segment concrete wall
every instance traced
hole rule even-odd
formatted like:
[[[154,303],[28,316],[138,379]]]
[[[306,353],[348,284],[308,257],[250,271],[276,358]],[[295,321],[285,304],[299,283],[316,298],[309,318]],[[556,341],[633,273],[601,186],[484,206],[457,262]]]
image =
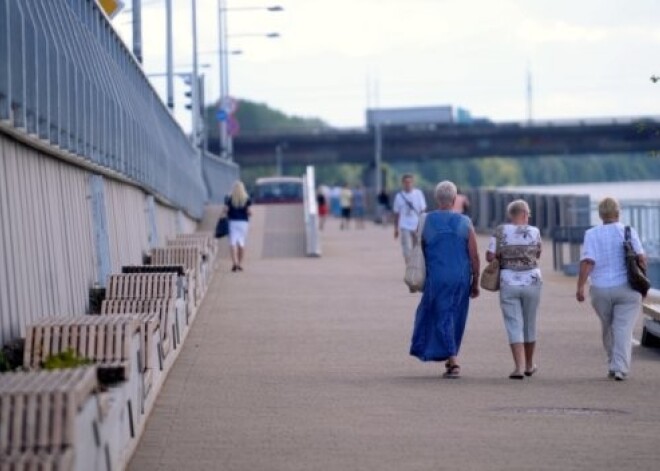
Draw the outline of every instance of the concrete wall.
[[[99,260],[91,198],[91,182],[92,172],[57,159],[0,133],[0,346],[15,337],[24,336],[26,323],[45,316],[87,313],[88,291],[95,283],[101,283],[98,266]],[[107,237],[109,249],[109,268],[111,272],[118,272],[123,264],[141,264],[142,254],[150,248],[150,231],[148,196],[145,192],[129,184],[107,178],[103,179],[104,206],[107,223]],[[177,210],[155,202],[155,224],[160,243],[179,232],[192,232],[197,223]]]

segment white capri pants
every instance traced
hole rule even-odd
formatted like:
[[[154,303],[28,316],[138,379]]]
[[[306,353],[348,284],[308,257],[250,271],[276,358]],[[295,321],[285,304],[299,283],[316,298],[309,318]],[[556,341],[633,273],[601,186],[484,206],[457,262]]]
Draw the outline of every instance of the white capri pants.
[[[538,307],[540,302],[542,284],[538,284],[523,286],[514,286],[501,284],[500,291],[500,303],[505,326],[510,344],[519,343],[530,343],[536,341],[536,323]]]
[[[635,291],[626,284],[617,287],[599,288],[591,285],[590,290],[591,303],[601,321],[602,331],[602,342],[607,355],[609,371],[627,374],[629,372],[632,349],[632,336],[636,321],[641,309],[641,294]]]
[[[229,241],[231,246],[236,246],[245,247],[246,243],[247,235],[249,226],[247,221],[237,220],[229,220]]]

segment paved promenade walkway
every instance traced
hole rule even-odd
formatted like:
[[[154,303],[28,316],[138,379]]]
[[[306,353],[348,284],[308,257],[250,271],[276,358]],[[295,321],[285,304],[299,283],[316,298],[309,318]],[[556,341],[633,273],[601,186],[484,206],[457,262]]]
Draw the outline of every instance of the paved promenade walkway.
[[[580,305],[574,300],[575,279],[551,272],[551,244],[546,244],[543,263],[545,283],[539,322],[538,375],[518,382],[507,379],[512,367],[496,293],[484,293],[472,303],[460,359],[463,377],[458,380],[441,379],[441,364],[424,364],[408,355],[413,316],[420,295],[409,294],[402,281],[403,261],[391,231],[369,224],[365,230],[340,231],[338,221],[329,220],[322,237],[323,258],[298,258],[283,243],[280,254],[261,234],[282,234],[286,229],[260,210],[252,225],[245,273],[231,274],[226,259],[215,275],[184,348],[166,382],[129,469],[135,471],[162,470],[296,470],[660,470],[660,351],[635,347],[632,378],[624,383],[607,380],[598,322],[588,303]],[[479,237],[480,254],[485,253],[486,237]]]

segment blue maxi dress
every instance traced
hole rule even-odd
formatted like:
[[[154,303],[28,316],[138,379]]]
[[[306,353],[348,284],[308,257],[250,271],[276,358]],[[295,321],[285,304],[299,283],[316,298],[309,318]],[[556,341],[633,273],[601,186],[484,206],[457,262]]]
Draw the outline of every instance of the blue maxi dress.
[[[466,323],[469,305],[471,280],[471,267],[468,249],[468,239],[472,221],[466,216],[448,211],[435,211],[427,215],[422,237],[426,266],[426,279],[422,298],[416,312],[410,354],[423,361],[443,361],[458,354]]]

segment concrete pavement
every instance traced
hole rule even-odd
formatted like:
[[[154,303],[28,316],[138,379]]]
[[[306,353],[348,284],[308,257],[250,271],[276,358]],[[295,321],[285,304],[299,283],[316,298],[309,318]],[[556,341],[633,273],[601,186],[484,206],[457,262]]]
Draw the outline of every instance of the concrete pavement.
[[[519,382],[507,379],[512,366],[496,293],[484,293],[472,303],[460,359],[463,377],[458,380],[441,379],[441,364],[422,363],[408,355],[414,311],[420,295],[409,294],[403,282],[403,260],[391,231],[367,223],[367,229],[339,231],[339,221],[329,220],[322,235],[323,258],[275,257],[273,246],[260,235],[275,230],[273,219],[258,209],[251,228],[245,273],[229,273],[230,263],[225,260],[215,275],[179,359],[167,379],[129,469],[134,470],[538,470],[656,470],[660,468],[660,351],[635,347],[632,376],[627,382],[608,381],[597,319],[588,303],[580,305],[574,300],[575,279],[551,272],[551,244],[546,244],[543,260],[545,283],[540,312],[537,375]],[[480,254],[485,253],[486,237],[480,237]]]

